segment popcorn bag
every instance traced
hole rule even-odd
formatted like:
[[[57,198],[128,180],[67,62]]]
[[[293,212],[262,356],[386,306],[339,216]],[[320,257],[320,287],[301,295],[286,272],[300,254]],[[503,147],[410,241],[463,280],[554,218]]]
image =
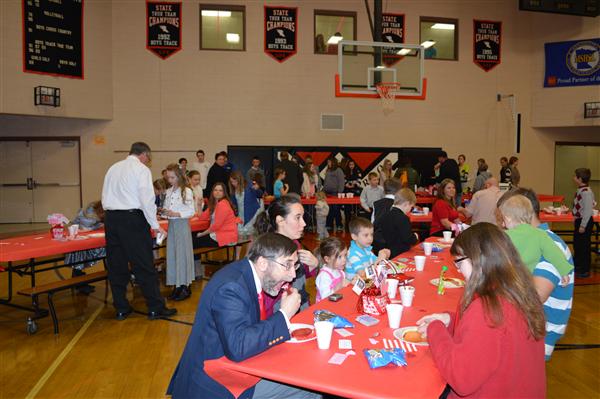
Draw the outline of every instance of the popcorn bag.
[[[50,233],[52,238],[56,240],[61,240],[66,237],[66,228],[62,225],[52,225],[50,229]]]
[[[357,312],[378,316],[386,313],[386,305],[391,303],[391,302],[387,294],[388,293],[382,294],[380,289],[372,285],[371,287],[365,288],[359,297],[357,304]]]
[[[70,221],[62,214],[58,213],[54,213],[47,216],[48,223],[51,225],[50,232],[51,237],[57,240],[61,240],[66,237],[67,233],[65,226]]]

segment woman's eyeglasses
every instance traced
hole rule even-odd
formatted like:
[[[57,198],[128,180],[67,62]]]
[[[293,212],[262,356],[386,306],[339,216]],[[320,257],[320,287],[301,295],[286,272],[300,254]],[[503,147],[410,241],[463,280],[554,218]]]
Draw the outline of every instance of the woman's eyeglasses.
[[[301,262],[299,260],[294,263],[290,263],[286,264],[281,263],[273,259],[269,259],[273,262],[283,267],[286,271],[297,270],[301,266]]]
[[[453,260],[454,263],[457,268],[461,268],[460,267],[459,263],[469,258],[470,257],[464,256],[463,257],[457,258]]]

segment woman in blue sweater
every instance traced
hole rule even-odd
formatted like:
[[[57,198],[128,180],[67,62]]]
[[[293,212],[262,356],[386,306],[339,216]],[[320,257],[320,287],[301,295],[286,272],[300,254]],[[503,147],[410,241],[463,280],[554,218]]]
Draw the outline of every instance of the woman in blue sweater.
[[[238,171],[233,171],[229,179],[229,190],[231,194],[231,201],[238,216],[243,221],[238,226],[239,236],[250,236],[254,231],[254,223],[259,210],[263,210],[264,206],[262,200],[264,190],[258,185],[264,177],[255,175],[253,181],[246,183],[242,174]]]

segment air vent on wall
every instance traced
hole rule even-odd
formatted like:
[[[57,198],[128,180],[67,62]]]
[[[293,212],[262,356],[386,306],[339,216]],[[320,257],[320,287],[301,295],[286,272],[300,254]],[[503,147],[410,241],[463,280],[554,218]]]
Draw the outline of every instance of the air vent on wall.
[[[344,130],[344,114],[321,114],[321,130]]]

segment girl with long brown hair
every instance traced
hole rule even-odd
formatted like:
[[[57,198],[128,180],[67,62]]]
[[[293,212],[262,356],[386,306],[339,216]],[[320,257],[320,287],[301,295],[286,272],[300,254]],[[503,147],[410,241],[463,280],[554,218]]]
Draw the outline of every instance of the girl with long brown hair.
[[[443,236],[443,231],[447,230],[451,231],[454,230],[453,225],[460,222],[459,213],[455,205],[456,189],[455,182],[451,179],[444,179],[440,184],[438,188],[437,200],[435,202],[432,209],[432,221],[430,229],[430,235],[437,236]]]
[[[210,227],[204,231],[197,234],[197,239],[194,243],[196,247],[217,247],[226,245],[237,242],[238,238],[238,231],[237,224],[241,221],[235,214],[234,209],[227,193],[227,189],[224,183],[218,182],[212,186],[208,202],[207,208],[200,216],[200,221],[210,221]]]
[[[544,351],[545,320],[541,301],[534,286],[531,274],[522,262],[517,251],[506,234],[495,225],[484,222],[472,226],[456,238],[450,250],[456,266],[467,282],[456,315],[442,313],[426,316],[417,321],[420,333],[427,338],[434,361],[443,378],[449,383],[444,395],[453,398],[462,397],[544,398],[546,389]]]
[[[167,179],[171,187],[167,190],[161,216],[169,220],[167,248],[167,266],[166,285],[175,286],[169,298],[178,301],[186,299],[191,295],[191,284],[195,277],[193,247],[189,220],[195,213],[193,192],[183,171],[178,165],[173,163],[167,166]]]

